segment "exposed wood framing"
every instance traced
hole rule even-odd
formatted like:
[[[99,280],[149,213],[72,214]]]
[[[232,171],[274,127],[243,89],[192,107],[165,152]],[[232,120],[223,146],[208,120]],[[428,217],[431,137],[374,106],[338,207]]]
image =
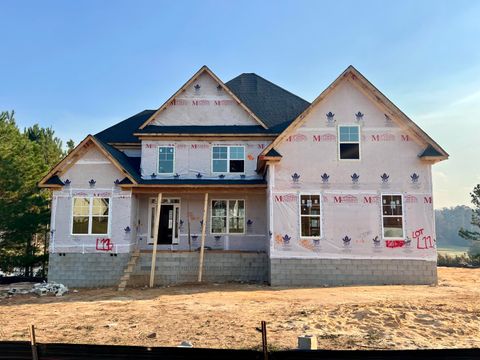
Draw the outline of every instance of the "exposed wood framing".
[[[128,148],[141,149],[141,144],[140,142],[134,143],[110,142],[108,144],[116,147],[123,148]]]
[[[278,134],[224,134],[220,135],[210,134],[199,135],[199,134],[185,136],[182,134],[151,134],[135,133],[134,135],[139,137],[141,141],[142,140],[150,140],[152,141],[161,139],[164,140],[186,140],[184,139],[193,140],[213,141],[230,140],[241,141],[256,140],[268,140],[270,141],[275,138]]]
[[[267,188],[267,184],[262,184],[253,186],[237,185],[229,185],[221,186],[215,185],[209,186],[205,185],[197,186],[169,186],[161,187],[157,186],[139,187],[122,186],[122,189],[129,190],[131,189],[133,194],[149,194],[161,192],[166,193],[178,194],[179,192],[184,193],[205,193],[206,189],[210,192],[223,193],[229,193],[236,192],[245,193],[247,190],[249,194],[253,192],[258,193],[264,193]]]
[[[158,234],[159,228],[160,216],[162,197],[162,193],[158,193],[157,200],[156,208],[156,212],[154,222],[154,239],[151,266],[150,281],[149,285],[151,289],[154,285],[155,270],[156,260],[157,247],[158,241]]]
[[[206,227],[207,218],[208,204],[208,193],[206,193],[205,192],[203,217],[202,228],[201,244],[200,251],[199,267],[198,276],[198,282],[202,281],[203,270],[204,256],[204,247],[205,243]]]
[[[52,190],[58,190],[62,188],[63,187],[62,185],[54,184],[42,184],[41,187],[44,188],[48,188]]]
[[[266,156],[262,155],[258,157],[260,158],[258,159],[265,161],[279,162],[282,158],[283,157],[277,156]]]

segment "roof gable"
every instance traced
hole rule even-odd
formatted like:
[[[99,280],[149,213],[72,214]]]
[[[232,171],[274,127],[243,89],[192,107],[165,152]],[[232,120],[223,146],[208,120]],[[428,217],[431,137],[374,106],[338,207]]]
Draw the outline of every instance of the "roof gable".
[[[122,144],[140,144],[139,134],[171,134],[176,132],[186,134],[192,131],[196,133],[214,133],[218,131],[218,135],[223,135],[227,132],[233,134],[279,134],[302,112],[309,106],[308,102],[265,79],[253,73],[244,73],[224,84],[206,67],[202,67],[191,79],[158,110],[145,110],[126,119],[96,134],[95,138],[107,144],[117,145]],[[215,92],[219,91],[216,87],[222,85],[221,89],[228,96],[236,97],[238,106],[244,106],[251,114],[250,121],[242,125],[237,124],[229,125],[224,122],[220,124],[209,124],[181,125],[177,124],[157,125],[151,124],[154,117],[162,112],[161,109],[168,105],[175,98],[176,94],[181,94],[183,90],[188,84],[195,85],[195,77],[206,74],[215,81]],[[255,117],[260,119],[264,125],[252,120]]]
[[[139,127],[139,129],[143,129],[148,125],[184,126],[221,125],[259,125],[266,129],[268,127],[244,104],[238,98],[208,67],[203,66],[200,70]]]
[[[127,156],[120,151],[109,145],[102,142],[91,135],[89,135],[81,142],[66,156],[58,163],[53,168],[48,174],[44,176],[38,184],[39,187],[60,187],[64,185],[58,181],[60,174],[64,173],[82,157],[92,146],[98,149],[102,155],[106,157],[120,172],[125,174],[128,179],[134,183],[137,183],[133,164],[129,163]]]
[[[261,155],[266,155],[270,150],[274,148],[280,143],[287,139],[290,134],[303,125],[307,117],[318,104],[322,102],[342,83],[346,81],[350,81],[355,86],[386,114],[384,115],[393,121],[400,127],[412,133],[426,146],[430,146],[437,151],[439,161],[448,158],[448,153],[444,150],[416,124],[408,117],[351,65],[334,81],[291,123],[269,146],[265,148]]]

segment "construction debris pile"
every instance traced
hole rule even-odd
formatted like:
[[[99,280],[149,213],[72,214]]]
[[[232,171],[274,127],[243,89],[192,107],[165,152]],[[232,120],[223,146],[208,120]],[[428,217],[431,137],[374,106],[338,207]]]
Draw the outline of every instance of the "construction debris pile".
[[[8,297],[16,295],[34,294],[40,296],[45,296],[50,294],[58,297],[68,293],[68,289],[65,285],[53,282],[45,282],[41,283],[37,283],[33,284],[29,283],[23,283],[11,284],[9,288],[0,289],[0,297]]]

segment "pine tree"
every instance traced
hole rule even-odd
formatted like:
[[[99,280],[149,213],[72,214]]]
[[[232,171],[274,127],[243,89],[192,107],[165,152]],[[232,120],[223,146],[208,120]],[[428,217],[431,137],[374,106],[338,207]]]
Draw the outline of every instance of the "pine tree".
[[[69,140],[68,140],[66,144],[67,146],[67,154],[71,152],[75,147],[75,144],[73,140],[71,139]]]
[[[474,206],[472,210],[472,214],[471,225],[475,228],[480,228],[480,184],[476,185],[471,194],[471,201]],[[458,234],[463,238],[469,240],[473,242],[470,253],[473,255],[478,251],[479,246],[477,242],[480,242],[480,231],[476,230],[468,230],[461,228]]]
[[[33,276],[33,267],[40,264],[45,256],[38,253],[38,245],[33,241],[38,233],[43,233],[47,230],[50,214],[49,206],[50,202],[50,195],[48,191],[39,189],[36,184],[46,173],[53,163],[57,163],[64,154],[61,148],[61,141],[55,137],[52,128],[44,129],[36,125],[28,129],[23,133],[19,130],[13,112],[0,112],[0,255],[0,269],[8,272],[22,267],[26,276]]]

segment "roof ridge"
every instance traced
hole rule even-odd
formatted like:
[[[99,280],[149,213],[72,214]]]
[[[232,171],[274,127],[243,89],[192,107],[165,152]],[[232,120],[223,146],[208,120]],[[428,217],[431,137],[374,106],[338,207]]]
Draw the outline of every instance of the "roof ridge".
[[[113,134],[123,133],[123,140],[118,140],[117,138],[114,142],[139,142],[139,140],[131,135],[138,127],[137,122],[144,121],[143,117],[147,114],[153,113],[155,110],[146,109],[139,112],[98,132],[95,135],[95,137],[99,138],[106,142],[112,142],[112,133]],[[124,141],[126,136],[129,141]],[[118,136],[113,136],[115,138]]]
[[[252,72],[253,73],[242,73],[234,78],[226,82],[225,84],[228,86],[227,84],[231,81],[232,81],[243,75],[254,75],[258,78],[259,78],[268,83],[285,92],[309,104],[311,103],[298,95],[288,90],[277,84],[276,84],[269,80],[261,76],[256,73]]]

